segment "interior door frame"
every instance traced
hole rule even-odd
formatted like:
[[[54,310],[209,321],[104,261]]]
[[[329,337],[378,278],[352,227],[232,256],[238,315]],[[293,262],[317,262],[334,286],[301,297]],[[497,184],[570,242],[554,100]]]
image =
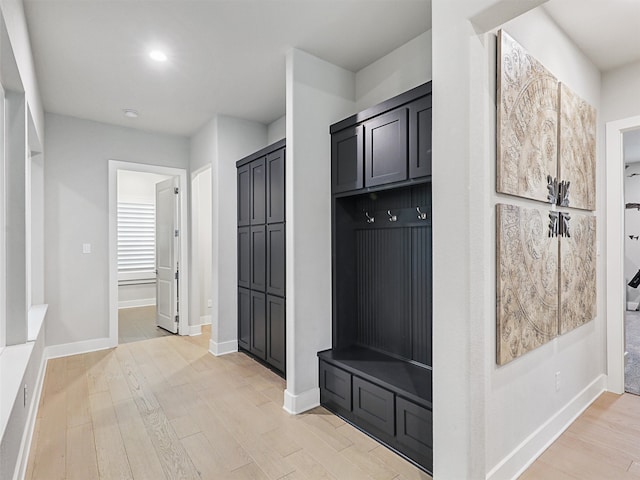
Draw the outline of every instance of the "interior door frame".
[[[186,169],[114,160],[109,160],[109,314],[109,337],[111,345],[118,345],[118,289],[117,256],[117,175],[119,170],[123,170],[179,177],[180,243],[178,255],[180,270],[179,295],[180,300],[180,312],[178,330],[178,335],[189,335],[189,298],[190,274],[188,254],[190,239],[188,224],[188,175]]]
[[[624,318],[626,306],[624,272],[624,177],[623,132],[640,128],[640,115],[606,123],[606,201],[605,205],[606,215],[606,300],[607,390],[619,394],[624,393]]]

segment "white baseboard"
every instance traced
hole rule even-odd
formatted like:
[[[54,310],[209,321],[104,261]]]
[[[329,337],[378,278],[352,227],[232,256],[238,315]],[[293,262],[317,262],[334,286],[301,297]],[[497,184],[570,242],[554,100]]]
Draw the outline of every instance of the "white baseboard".
[[[205,315],[200,317],[200,321],[201,325],[208,325],[212,323],[212,316],[210,315]]]
[[[45,355],[48,359],[62,357],[112,348],[117,347],[117,340],[113,340],[107,337],[108,338],[102,338],[57,345],[46,347],[45,351]]]
[[[222,342],[218,343],[210,339],[209,348],[209,352],[215,356],[219,356],[239,351],[238,350],[238,344],[237,340]]]
[[[516,479],[565,431],[575,420],[583,412],[606,390],[606,375],[602,374],[578,394],[561,409],[535,431],[494,467],[486,476],[486,480]]]
[[[291,394],[287,388],[284,393],[284,402],[283,409],[290,414],[299,414],[316,407],[320,405],[320,389],[317,387],[297,395]]]
[[[201,325],[190,325],[189,327],[189,331],[188,335],[191,336],[197,336],[202,334],[202,330]]]
[[[121,301],[118,302],[118,309],[125,308],[141,307],[148,306],[156,306],[156,298],[147,298],[145,299],[140,299]]]
[[[48,359],[46,353],[46,347],[43,352],[38,374],[31,397],[31,403],[29,410],[18,457],[18,468],[15,469],[14,480],[22,480],[25,478],[29,455],[40,401]]]

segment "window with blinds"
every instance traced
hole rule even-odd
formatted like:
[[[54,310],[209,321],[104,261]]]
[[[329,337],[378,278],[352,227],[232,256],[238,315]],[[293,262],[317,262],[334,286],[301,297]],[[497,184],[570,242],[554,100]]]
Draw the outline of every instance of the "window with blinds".
[[[118,275],[120,280],[130,280],[148,278],[155,274],[155,205],[151,204],[131,203],[118,202],[117,215],[118,226],[117,231],[117,251]]]

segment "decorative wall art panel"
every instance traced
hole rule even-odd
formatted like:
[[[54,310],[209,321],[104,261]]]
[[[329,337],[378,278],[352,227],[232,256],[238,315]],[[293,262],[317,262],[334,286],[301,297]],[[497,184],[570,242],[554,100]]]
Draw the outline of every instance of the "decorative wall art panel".
[[[595,209],[596,188],[595,177],[596,139],[596,110],[572,91],[565,85],[561,83],[560,87],[559,164],[559,178],[565,182],[570,182],[568,202],[565,206],[591,210]]]
[[[497,364],[503,365],[525,353],[546,343],[558,335],[558,239],[549,235],[550,216],[548,212],[533,208],[529,209],[510,205],[496,204],[497,227]]]
[[[592,320],[596,315],[596,217],[572,212],[568,221],[568,230],[560,240],[560,328],[559,333],[564,334]]]
[[[498,34],[497,143],[497,181],[496,188],[498,192],[548,202],[548,177],[555,178],[557,174],[558,140],[558,80],[540,63],[504,31],[500,30]]]

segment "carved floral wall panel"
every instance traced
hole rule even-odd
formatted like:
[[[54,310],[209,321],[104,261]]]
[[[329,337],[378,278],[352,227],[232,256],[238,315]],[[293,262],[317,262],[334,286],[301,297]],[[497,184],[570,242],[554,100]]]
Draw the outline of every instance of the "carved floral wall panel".
[[[560,140],[559,169],[558,178],[566,182],[570,182],[568,206],[583,209],[594,210],[596,197],[595,170],[596,146],[596,110],[572,91],[566,85],[560,84]]]
[[[523,208],[511,205],[498,204],[496,208],[497,226],[497,363],[503,365],[525,353],[550,341],[558,335],[558,239],[549,236],[549,217],[548,212],[535,208]]]
[[[596,315],[596,220],[595,216],[589,216],[572,212],[569,222],[569,231],[560,240],[560,326],[559,333],[564,334],[592,320]]]
[[[497,184],[496,188],[498,192],[548,202],[547,176],[555,178],[557,174],[558,138],[558,80],[539,62],[511,37],[501,29],[498,33],[498,77],[497,100],[498,104],[497,121]]]

